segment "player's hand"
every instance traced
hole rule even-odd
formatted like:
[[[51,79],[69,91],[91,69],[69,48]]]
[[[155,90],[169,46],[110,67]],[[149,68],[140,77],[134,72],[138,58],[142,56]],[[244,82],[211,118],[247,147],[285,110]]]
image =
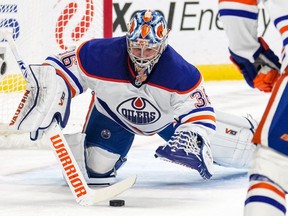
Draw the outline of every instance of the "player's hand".
[[[259,38],[260,47],[255,54],[256,55],[254,63],[252,63],[247,59],[237,55],[230,50],[231,56],[230,58],[232,61],[238,68],[243,75],[248,85],[261,91],[267,92],[271,92],[275,82],[280,75],[281,64],[279,63],[279,59],[269,47],[263,38]]]
[[[253,81],[254,85],[254,87],[260,90],[261,91],[267,92],[271,92],[274,85],[274,84],[279,77],[280,76],[279,71],[269,68],[271,67],[265,66],[263,67],[262,67]]]

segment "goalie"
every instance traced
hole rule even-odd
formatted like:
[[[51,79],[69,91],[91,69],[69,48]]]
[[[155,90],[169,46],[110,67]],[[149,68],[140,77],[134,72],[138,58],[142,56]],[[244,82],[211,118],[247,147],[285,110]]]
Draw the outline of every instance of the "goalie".
[[[256,124],[252,118],[247,118],[216,112],[217,120],[217,130],[215,135],[216,126],[215,113],[204,88],[202,75],[196,68],[184,60],[167,42],[169,31],[167,24],[162,15],[155,11],[143,10],[133,16],[128,26],[127,36],[105,39],[95,39],[85,42],[76,49],[54,56],[49,56],[41,66],[30,65],[29,82],[27,90],[11,123],[17,129],[31,131],[31,139],[38,139],[49,126],[54,118],[64,128],[69,117],[70,99],[92,88],[92,99],[91,104],[82,133],[67,135],[66,138],[82,172],[88,183],[110,183],[119,168],[125,163],[127,155],[132,144],[135,134],[148,136],[157,134],[167,142],[156,149],[155,157],[166,160],[197,170],[203,179],[209,179],[213,174],[213,162],[222,165],[242,168],[246,167],[255,148],[253,144],[249,141],[252,137]]]

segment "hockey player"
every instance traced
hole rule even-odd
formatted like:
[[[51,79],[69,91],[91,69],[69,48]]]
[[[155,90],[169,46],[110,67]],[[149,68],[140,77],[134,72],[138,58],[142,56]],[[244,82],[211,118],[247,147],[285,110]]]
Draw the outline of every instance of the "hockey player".
[[[21,130],[30,130],[32,139],[37,139],[50,125],[55,118],[60,126],[65,127],[69,114],[69,107],[71,98],[82,93],[88,89],[92,89],[92,98],[90,107],[82,133],[78,133],[65,136],[81,170],[88,183],[104,183],[109,182],[126,160],[127,156],[135,135],[150,135],[157,134],[167,142],[156,150],[155,156],[193,169],[197,170],[204,179],[211,178],[213,171],[213,162],[227,166],[246,167],[255,148],[253,144],[247,141],[253,136],[255,122],[250,118],[238,117],[217,112],[217,132],[210,145],[211,139],[215,132],[216,126],[214,110],[203,87],[203,77],[195,67],[184,60],[167,42],[169,30],[163,16],[156,11],[142,10],[133,16],[128,26],[127,36],[104,39],[94,39],[83,43],[75,50],[71,50],[55,56],[49,56],[45,62],[46,66],[30,65],[29,81],[28,86],[23,98],[24,102],[10,124]]]
[[[219,0],[219,13],[229,40],[229,47],[232,60],[239,68],[248,84],[253,87],[265,92],[272,92],[271,96],[263,116],[254,136],[252,142],[259,144],[254,155],[250,171],[249,186],[245,203],[244,216],[282,216],[286,215],[286,203],[285,196],[288,190],[288,98],[288,71],[287,67],[288,61],[288,1],[276,0],[269,0],[263,1],[265,8],[268,9],[272,21],[282,37],[284,49],[281,66],[278,58],[263,40],[257,37],[258,0]]]

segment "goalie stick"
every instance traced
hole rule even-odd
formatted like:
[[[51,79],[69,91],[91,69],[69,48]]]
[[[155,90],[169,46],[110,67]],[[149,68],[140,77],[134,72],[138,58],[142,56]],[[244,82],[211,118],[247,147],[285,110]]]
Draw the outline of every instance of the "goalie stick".
[[[131,188],[136,182],[136,175],[130,177],[112,185],[104,188],[98,189],[91,189],[87,184],[82,173],[81,172],[72,153],[59,125],[54,121],[49,128],[45,132],[45,139],[50,143],[54,153],[58,161],[61,166],[64,176],[77,203],[81,205],[92,205],[97,203],[103,201],[110,199]],[[25,65],[23,60],[20,55],[15,42],[11,35],[11,33],[7,31],[0,31],[0,37],[6,39],[16,60],[21,71],[26,80],[28,71]]]

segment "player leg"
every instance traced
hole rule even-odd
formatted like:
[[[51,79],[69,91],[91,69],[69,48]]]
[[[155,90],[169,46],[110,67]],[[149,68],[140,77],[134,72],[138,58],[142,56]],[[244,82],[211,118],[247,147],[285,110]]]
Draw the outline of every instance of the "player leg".
[[[88,114],[88,119],[85,127],[83,133],[79,133],[66,138],[72,151],[83,174],[86,178],[88,184],[105,184],[114,182],[117,170],[127,161],[126,156],[131,146],[134,139],[134,134],[132,134],[107,117],[102,114],[93,106],[92,110]]]
[[[285,195],[288,190],[288,114],[288,73],[286,72],[276,83],[263,116],[254,136],[252,141],[259,144],[255,153],[251,166],[249,183],[249,187],[245,204],[245,216],[259,215],[266,216],[270,215],[277,216],[284,216],[286,212],[286,204]]]

